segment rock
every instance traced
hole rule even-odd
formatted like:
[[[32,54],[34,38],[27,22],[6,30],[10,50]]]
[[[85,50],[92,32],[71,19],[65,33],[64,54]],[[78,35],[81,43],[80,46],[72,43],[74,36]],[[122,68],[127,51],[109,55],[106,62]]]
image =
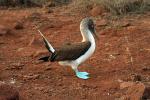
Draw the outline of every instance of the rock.
[[[4,26],[0,25],[0,36],[2,36],[7,34],[11,31],[9,29]]]
[[[132,25],[127,21],[125,21],[121,23],[120,26],[123,27],[127,27]]]
[[[129,100],[140,100],[144,92],[145,87],[144,86],[142,83],[131,83],[132,85],[128,87],[126,93],[125,97],[129,98]]]
[[[52,67],[47,67],[46,66],[45,71],[52,70]]]
[[[41,14],[37,12],[35,12],[28,16],[29,17],[33,18],[37,18],[41,17]]]
[[[46,13],[53,13],[53,10],[49,8],[43,8],[43,12]]]
[[[19,100],[19,93],[16,88],[13,87],[9,85],[5,84],[0,84],[0,100]]]
[[[150,67],[145,67],[141,69],[144,71],[150,71]]]
[[[107,26],[108,22],[107,21],[103,19],[104,20],[101,20],[97,21],[97,25],[96,23],[97,27]]]
[[[16,22],[14,25],[14,29],[18,30],[23,29],[23,23],[21,22]]]
[[[149,100],[150,98],[150,84],[145,84],[145,88],[142,98],[142,100]]]
[[[124,90],[124,92],[122,96],[121,95],[120,100],[125,100],[127,99],[121,99],[124,98],[129,98],[127,100],[145,100],[150,99],[150,85],[147,85],[143,83],[139,82],[121,82],[120,85],[120,89],[123,90]]]
[[[91,15],[94,16],[102,15],[105,11],[103,7],[95,5],[90,12]]]
[[[142,76],[138,74],[134,74],[131,76],[131,80],[136,82],[137,81],[142,81]]]
[[[46,13],[53,13],[53,10],[49,9],[48,10],[47,8]]]
[[[120,85],[120,89],[122,89],[130,87],[134,85],[134,82],[122,82]]]
[[[52,70],[52,68],[51,63],[47,62],[49,63],[45,63],[45,67],[44,71]]]

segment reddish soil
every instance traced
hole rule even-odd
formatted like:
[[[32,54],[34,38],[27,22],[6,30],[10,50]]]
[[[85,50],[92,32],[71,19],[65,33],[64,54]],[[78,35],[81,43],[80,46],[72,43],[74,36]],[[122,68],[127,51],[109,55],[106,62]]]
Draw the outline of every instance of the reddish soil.
[[[120,89],[120,81],[133,81],[150,82],[150,17],[150,13],[128,16],[122,18],[116,19],[110,19],[104,16],[102,17],[95,17],[96,23],[96,29],[100,39],[97,42],[97,47],[95,52],[93,56],[82,65],[78,68],[82,71],[86,71],[90,73],[90,79],[84,80],[77,78],[74,73],[70,67],[64,67],[60,66],[57,62],[52,63],[50,62],[44,63],[37,60],[43,55],[37,52],[41,52],[46,51],[46,48],[44,47],[42,39],[37,31],[35,26],[38,26],[48,39],[54,46],[60,46],[64,43],[71,42],[79,42],[82,38],[80,34],[79,27],[80,22],[83,16],[77,15],[70,13],[57,9],[52,13],[46,14],[40,9],[26,9],[22,10],[0,10],[0,25],[5,27],[11,30],[6,34],[0,35],[0,81],[12,85],[18,89],[20,93],[22,100],[126,100],[124,99],[118,99],[123,95]],[[18,22],[23,24],[23,29],[14,29],[15,26]]]

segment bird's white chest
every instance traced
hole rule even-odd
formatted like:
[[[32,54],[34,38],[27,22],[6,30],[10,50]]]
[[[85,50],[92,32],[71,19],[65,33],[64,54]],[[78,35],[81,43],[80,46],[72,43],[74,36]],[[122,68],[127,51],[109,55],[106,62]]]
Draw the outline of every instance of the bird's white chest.
[[[95,40],[93,36],[94,35],[89,34],[89,41],[91,42],[91,46],[90,47],[85,54],[79,57],[76,61],[79,65],[80,64],[82,63],[90,57],[94,52],[96,47]]]
[[[91,46],[90,47],[85,53],[75,60],[69,61],[60,61],[59,63],[60,65],[64,65],[67,66],[65,65],[74,66],[78,66],[79,65],[88,59],[94,52],[96,47],[95,40],[93,36],[90,32],[91,31],[86,31],[90,33],[85,36],[83,36],[83,41],[81,42],[86,41],[90,41],[91,42]]]

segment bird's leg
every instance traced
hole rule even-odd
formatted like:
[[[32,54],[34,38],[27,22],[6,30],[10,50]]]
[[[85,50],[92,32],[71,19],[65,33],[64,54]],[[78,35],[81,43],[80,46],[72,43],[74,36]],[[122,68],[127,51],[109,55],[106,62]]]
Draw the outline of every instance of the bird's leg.
[[[79,72],[77,68],[79,66],[72,66],[73,71],[74,70],[77,77],[83,79],[88,79],[90,77],[88,75],[90,74],[86,72]]]

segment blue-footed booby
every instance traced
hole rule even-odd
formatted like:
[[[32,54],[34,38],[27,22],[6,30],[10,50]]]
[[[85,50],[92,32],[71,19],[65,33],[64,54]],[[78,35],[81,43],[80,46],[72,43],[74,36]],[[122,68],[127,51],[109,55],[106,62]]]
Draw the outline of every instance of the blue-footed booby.
[[[51,54],[45,57],[40,58],[39,60],[48,61],[55,62],[53,61],[58,61],[60,65],[67,66],[71,66],[71,67],[74,71],[77,77],[83,79],[88,79],[89,77],[89,73],[85,72],[81,72],[78,70],[78,66],[81,64],[91,56],[94,52],[96,47],[95,38],[98,38],[96,34],[93,20],[90,18],[85,18],[81,21],[80,26],[80,28],[81,34],[83,38],[81,42],[71,44],[67,44],[55,49],[53,47],[44,36],[41,32],[42,31],[38,30],[43,39],[44,43],[45,43],[45,47],[47,48],[50,53]]]

